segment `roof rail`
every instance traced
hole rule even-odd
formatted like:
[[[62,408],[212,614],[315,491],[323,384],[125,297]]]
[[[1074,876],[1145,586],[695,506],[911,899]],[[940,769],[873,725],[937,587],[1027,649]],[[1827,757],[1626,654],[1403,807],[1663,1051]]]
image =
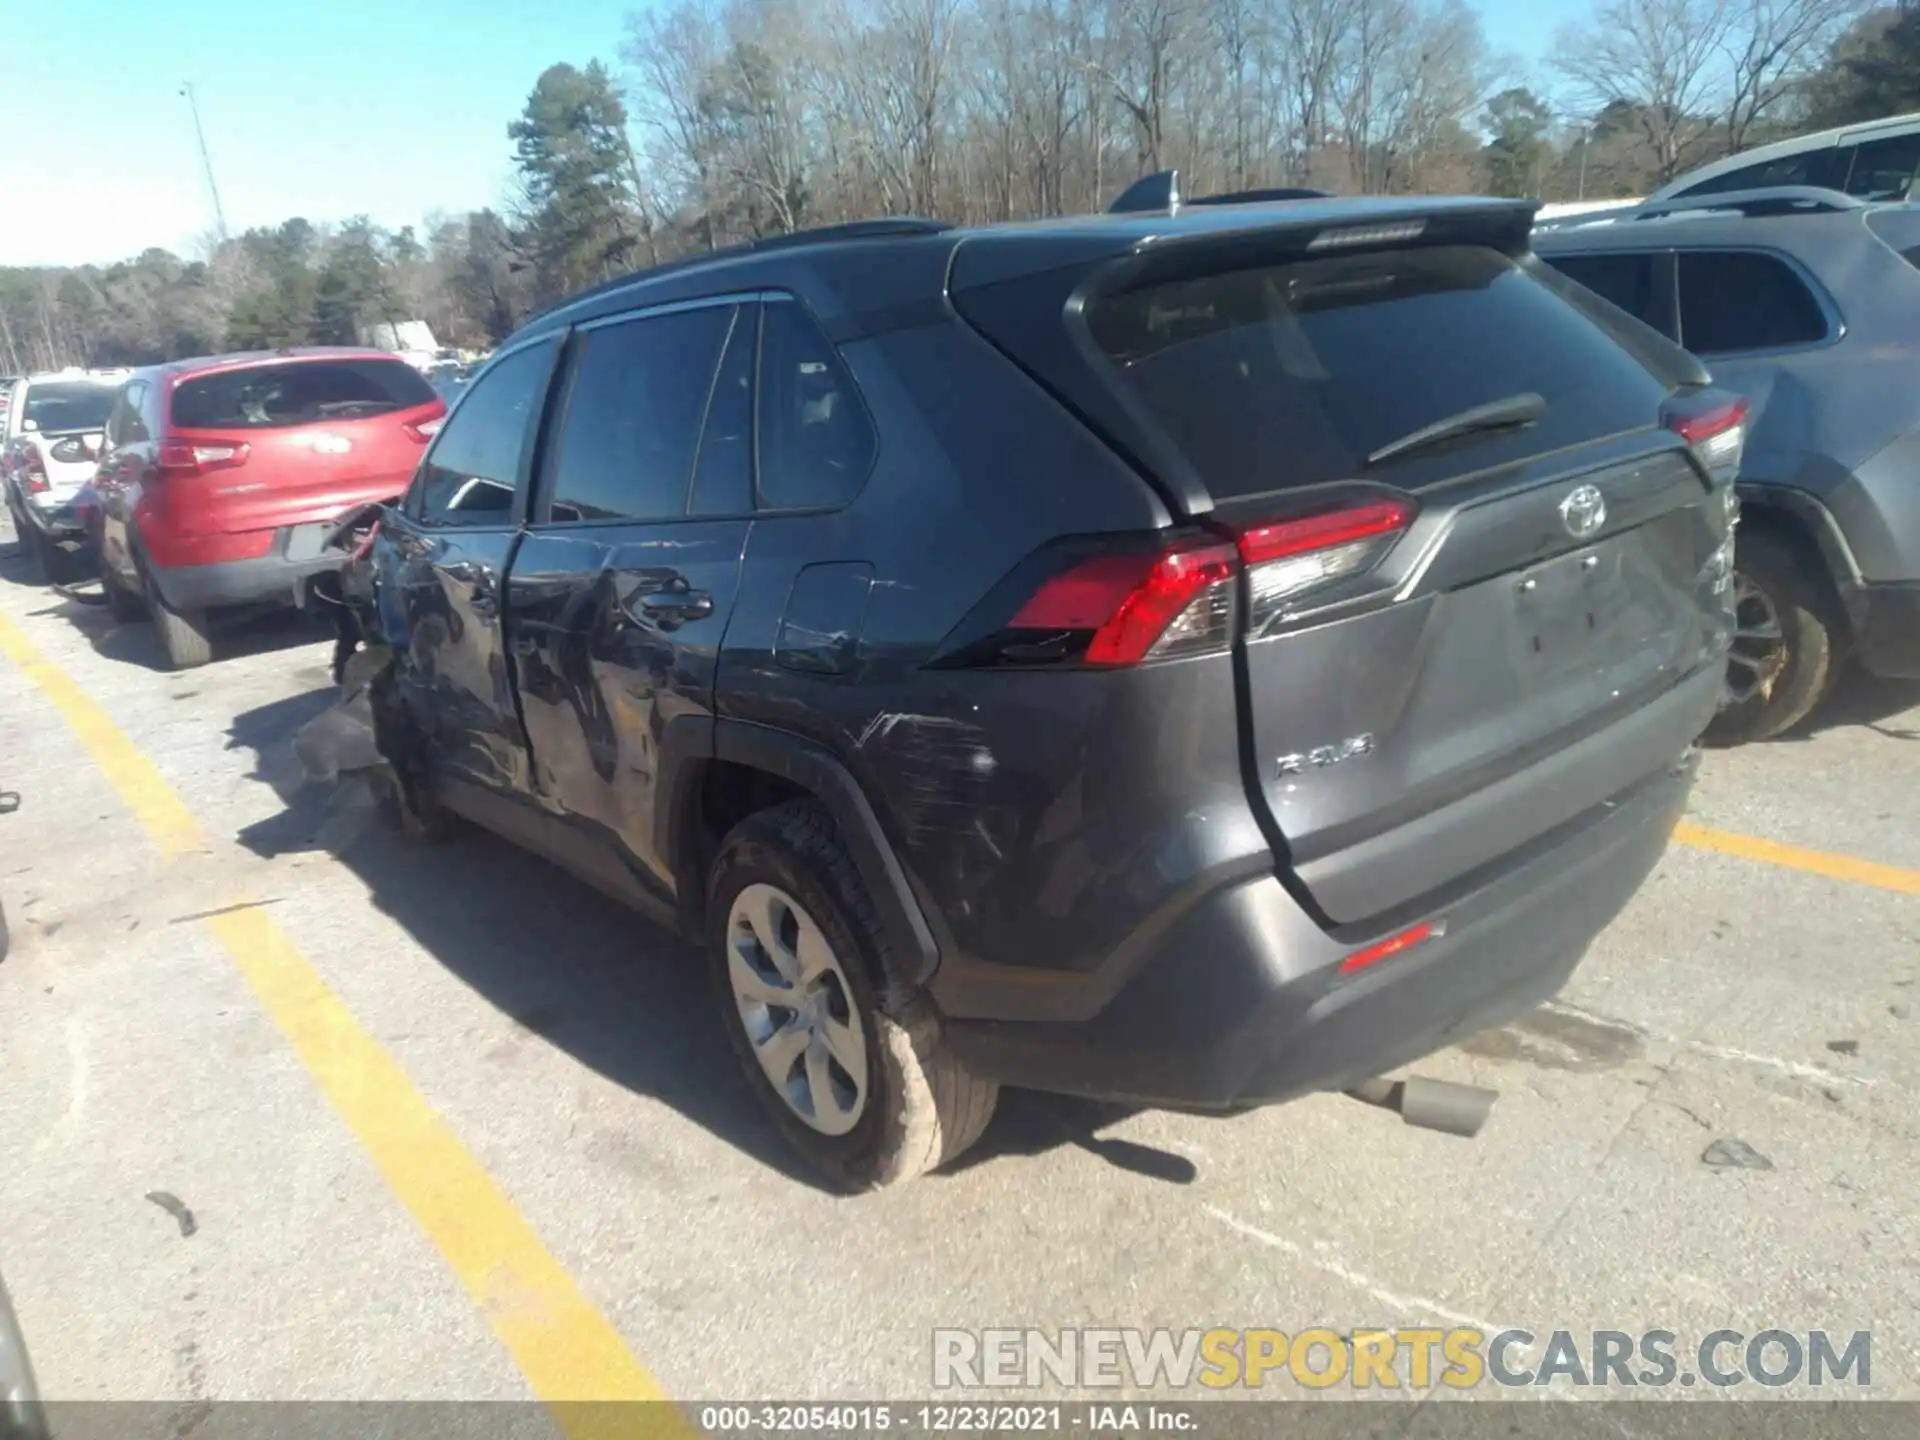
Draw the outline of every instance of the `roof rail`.
[[[937,234],[953,228],[946,222],[918,217],[886,217],[822,226],[735,243],[709,251],[697,252],[650,266],[642,266],[566,296],[522,321],[520,328],[587,299],[642,281],[681,272],[710,262],[768,251],[857,239]]]
[[[948,222],[918,217],[885,217],[876,219],[860,220],[796,231],[749,242],[749,248],[756,252],[847,240],[937,234],[953,228]]]
[[[1143,177],[1129,185],[1108,207],[1108,214],[1167,212],[1175,215],[1183,205],[1230,205],[1327,198],[1329,192],[1303,187],[1275,187],[1184,198],[1179,191],[1178,171],[1171,169]]]
[[[1750,218],[1813,213],[1831,213],[1865,208],[1866,202],[1836,190],[1807,186],[1780,186],[1678,197],[1644,204],[1618,218],[1643,220],[1701,211],[1735,211]]]

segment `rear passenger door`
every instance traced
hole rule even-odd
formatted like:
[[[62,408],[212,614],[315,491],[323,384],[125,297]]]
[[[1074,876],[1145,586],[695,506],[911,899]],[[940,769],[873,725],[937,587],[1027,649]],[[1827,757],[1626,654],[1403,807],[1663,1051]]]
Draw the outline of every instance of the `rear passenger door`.
[[[497,357],[452,412],[425,457],[400,512],[385,525],[392,571],[381,575],[392,626],[404,636],[405,652],[398,667],[401,698],[428,745],[436,775],[510,793],[529,790],[525,738],[518,721],[502,632],[504,583],[521,523],[536,434],[559,345],[547,337]]]
[[[655,785],[668,726],[686,716],[711,721],[717,659],[738,588],[742,556],[752,523],[753,386],[761,305],[751,295],[616,316],[580,327],[571,341],[556,421],[543,463],[529,532],[513,561],[508,590],[508,626],[539,799],[556,817],[621,850],[643,881],[670,888],[668,861],[653,845]]]

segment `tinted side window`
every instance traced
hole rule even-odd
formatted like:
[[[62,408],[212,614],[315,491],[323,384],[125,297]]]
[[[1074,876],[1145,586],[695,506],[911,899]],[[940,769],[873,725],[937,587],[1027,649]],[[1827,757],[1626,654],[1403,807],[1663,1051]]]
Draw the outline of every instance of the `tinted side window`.
[[[1678,285],[1682,344],[1697,354],[1716,354],[1814,343],[1825,338],[1829,326],[1818,304],[1796,272],[1777,257],[1752,252],[1682,253],[1678,258]]]
[[[1857,147],[1846,187],[1848,194],[1871,200],[1905,200],[1920,166],[1920,132],[1864,143]]]
[[[873,461],[877,442],[861,399],[833,347],[800,305],[785,301],[766,304],[762,325],[758,435],[760,505],[770,510],[835,506],[850,502],[864,483]]]
[[[735,313],[733,307],[715,306],[630,321],[587,332],[575,366],[553,474],[549,515],[554,522],[679,518],[685,514],[701,428],[718,361]]]
[[[147,442],[151,438],[145,417],[145,403],[149,385],[143,381],[131,381],[121,394],[120,430],[112,438],[116,445]]]
[[[427,458],[418,481],[418,497],[409,510],[428,523],[446,525],[499,525],[508,523],[522,457],[532,421],[537,414],[551,366],[551,345],[536,344],[501,359],[476,383],[448,419]]]
[[[1542,256],[1546,261],[1562,273],[1638,319],[1653,324],[1654,257],[1644,254],[1596,254],[1584,256]]]
[[[1734,170],[1678,192],[1680,196],[1729,193],[1743,190],[1789,186],[1811,186],[1838,190],[1845,184],[1851,152],[1825,146]]]
[[[689,512],[694,515],[725,516],[748,514],[753,510],[753,377],[757,358],[760,306],[745,306],[738,312],[709,403]]]

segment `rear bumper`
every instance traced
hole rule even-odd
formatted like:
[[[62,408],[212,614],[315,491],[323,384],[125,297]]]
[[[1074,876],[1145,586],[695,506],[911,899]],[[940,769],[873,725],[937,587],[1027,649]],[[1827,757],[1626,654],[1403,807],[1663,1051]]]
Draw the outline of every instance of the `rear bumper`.
[[[50,538],[60,542],[79,542],[87,539],[84,522],[71,500],[42,505],[30,499],[25,501],[22,507],[30,524]]]
[[[276,604],[294,605],[302,588],[312,577],[339,569],[345,558],[339,551],[319,552],[314,532],[323,533],[329,526],[287,527],[275,533],[269,554],[252,558],[189,566],[165,566],[154,563],[149,552],[147,564],[148,577],[170,609],[184,613],[247,605]]]
[[[1862,667],[1878,677],[1920,680],[1920,584],[1865,584],[1852,588],[1845,597],[1855,636],[1855,655]]]
[[[1189,913],[1113,1000],[1090,1020],[1071,1023],[951,1020],[946,1028],[957,1055],[973,1072],[1005,1084],[1149,1104],[1228,1110],[1353,1086],[1537,1007],[1563,987],[1595,936],[1618,914],[1656,864],[1683,809],[1698,762],[1693,754],[1538,841],[1538,854],[1430,917],[1445,924],[1444,933],[1346,977],[1338,962],[1376,936],[1347,939],[1325,932],[1270,874],[1223,888]]]

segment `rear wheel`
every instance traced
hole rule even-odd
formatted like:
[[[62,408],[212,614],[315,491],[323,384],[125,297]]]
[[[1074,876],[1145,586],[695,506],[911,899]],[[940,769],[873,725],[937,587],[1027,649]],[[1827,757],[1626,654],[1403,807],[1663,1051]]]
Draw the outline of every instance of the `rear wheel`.
[[[177,670],[196,667],[208,663],[213,656],[204,614],[184,614],[171,609],[149,586],[148,609],[171,668]]]
[[[1741,534],[1735,546],[1735,634],[1727,666],[1728,701],[1705,733],[1711,743],[1726,745],[1771,738],[1805,719],[1832,687],[1841,667],[1843,627],[1838,612],[1809,563],[1790,542],[1768,531]]]
[[[883,972],[887,944],[870,898],[827,813],[814,801],[793,801],[750,816],[725,837],[710,873],[708,957],[723,1023],[750,1084],[793,1148],[837,1189],[866,1191],[912,1178],[955,1159],[981,1136],[995,1109],[998,1087],[959,1066],[925,997],[916,997],[892,1014],[880,1009],[873,980]]]

